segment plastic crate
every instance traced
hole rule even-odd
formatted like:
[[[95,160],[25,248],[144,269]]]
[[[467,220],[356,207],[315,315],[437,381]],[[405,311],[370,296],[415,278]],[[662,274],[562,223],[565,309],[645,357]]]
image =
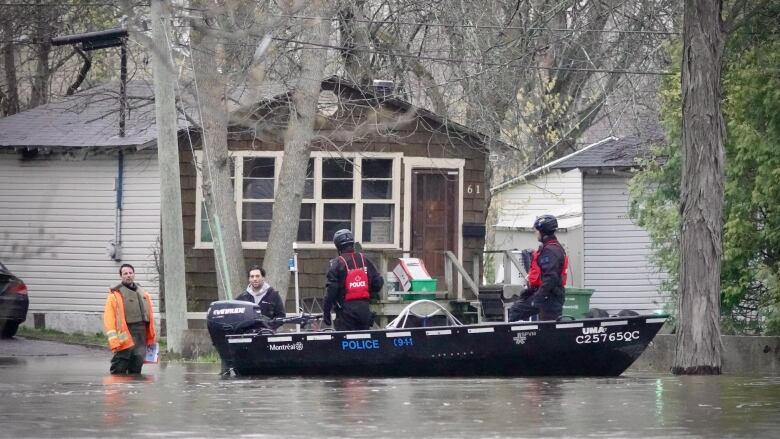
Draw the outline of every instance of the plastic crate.
[[[584,317],[584,315],[590,308],[589,302],[591,297],[595,290],[594,289],[572,288],[565,288],[565,300],[563,306],[563,315],[571,316],[578,319]]]
[[[437,285],[437,279],[411,279],[411,286],[410,291],[414,292],[431,291],[436,291]]]

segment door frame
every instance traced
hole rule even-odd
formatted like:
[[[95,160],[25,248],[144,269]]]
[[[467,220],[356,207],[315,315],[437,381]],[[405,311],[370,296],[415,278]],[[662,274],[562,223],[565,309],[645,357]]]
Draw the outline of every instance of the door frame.
[[[413,196],[412,191],[412,173],[415,168],[434,169],[456,169],[458,173],[457,196],[456,241],[455,246],[457,250],[456,255],[461,262],[463,258],[463,240],[461,231],[463,218],[463,191],[465,159],[447,158],[412,157],[404,156],[402,160],[404,176],[403,201],[403,238],[402,247],[406,257],[411,249],[411,209]],[[462,277],[457,271],[457,297],[461,297],[462,289]]]

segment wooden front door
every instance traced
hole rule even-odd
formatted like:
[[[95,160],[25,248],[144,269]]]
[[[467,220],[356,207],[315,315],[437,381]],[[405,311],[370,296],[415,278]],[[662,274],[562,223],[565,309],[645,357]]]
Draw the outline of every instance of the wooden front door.
[[[414,169],[412,173],[411,234],[411,252],[413,256],[422,259],[430,275],[438,280],[437,289],[444,289],[444,251],[449,250],[457,255],[458,197],[458,186],[459,176],[457,170],[443,169]]]

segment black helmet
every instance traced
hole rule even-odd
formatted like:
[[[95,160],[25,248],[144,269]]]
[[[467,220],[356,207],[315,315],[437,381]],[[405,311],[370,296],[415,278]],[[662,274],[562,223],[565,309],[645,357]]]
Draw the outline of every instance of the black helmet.
[[[558,228],[558,224],[557,220],[555,216],[548,214],[540,216],[535,220],[533,225],[534,229],[538,230],[543,235],[553,235]]]
[[[334,244],[339,251],[343,249],[354,245],[354,237],[351,231],[347,229],[342,229],[335,232],[333,239]]]

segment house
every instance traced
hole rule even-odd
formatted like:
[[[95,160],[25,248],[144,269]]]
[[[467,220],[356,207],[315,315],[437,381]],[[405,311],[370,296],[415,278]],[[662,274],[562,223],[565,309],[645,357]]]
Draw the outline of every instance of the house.
[[[126,136],[119,137],[118,86],[98,87],[0,120],[0,260],[28,284],[31,308],[25,324],[64,330],[94,333],[102,330],[102,312],[108,288],[118,283],[120,263],[131,263],[136,269],[136,280],[151,291],[155,312],[159,311],[158,277],[156,263],[160,219],[159,178],[155,145],[154,113],[148,85],[132,81],[127,89],[129,112],[126,119]]]
[[[152,96],[150,85],[131,81],[126,136],[118,137],[117,93],[110,87],[100,87],[0,120],[0,259],[30,284],[32,323],[67,330],[98,331],[106,290],[117,281],[119,264],[128,262],[136,266],[139,281],[153,292],[155,307],[159,308],[158,278],[159,188]],[[484,246],[486,139],[483,135],[425,110],[417,108],[385,90],[367,89],[334,77],[323,81],[314,145],[300,218],[297,244],[302,298],[322,298],[327,260],[335,255],[331,241],[334,230],[351,227],[362,247],[386,269],[393,259],[405,254],[422,258],[431,274],[441,280],[444,273],[444,251],[452,251],[467,268]],[[271,87],[250,100],[237,99],[231,115],[229,146],[233,160],[235,199],[247,264],[262,263],[275,193],[281,189],[278,185],[290,91]],[[189,317],[201,319],[210,302],[218,298],[212,240],[202,205],[199,165],[203,163],[199,134],[181,119],[179,142]],[[288,294],[288,310],[292,310],[292,294]]]
[[[628,182],[639,165],[638,160],[646,155],[652,142],[630,137],[609,137],[492,188],[493,201],[499,209],[495,227],[496,249],[520,249],[535,248],[537,244],[532,227],[534,219],[541,214],[550,213],[558,216],[561,229],[558,236],[570,256],[569,287],[595,289],[589,305],[611,311],[630,309],[641,311],[652,311],[663,308],[668,299],[658,292],[658,286],[665,276],[649,260],[649,237],[645,231],[633,223],[628,214],[629,203]]]
[[[610,137],[587,146],[571,154],[536,168],[491,188],[492,201],[495,205],[497,212],[494,248],[499,249],[535,249],[539,245],[532,224],[539,215],[552,214],[558,218],[559,228],[557,235],[570,258],[570,263],[567,287],[583,288],[582,255],[582,173],[577,169],[563,171],[552,167],[557,164],[582,153],[614,138]],[[498,280],[503,279],[504,266],[498,260],[495,270]],[[522,283],[519,276],[513,268],[512,283]]]
[[[445,272],[444,251],[452,251],[464,267],[470,267],[484,247],[484,221],[486,213],[486,138],[481,134],[428,111],[415,107],[385,90],[373,90],[333,77],[323,81],[316,129],[318,136],[314,143],[300,216],[297,244],[301,296],[305,299],[322,299],[328,260],[335,256],[332,241],[333,232],[342,228],[351,228],[363,249],[378,262],[381,271],[391,270],[394,259],[404,254],[421,258],[431,275],[442,285]],[[273,198],[277,191],[283,146],[283,128],[287,125],[289,91],[265,100],[262,104],[236,110],[233,115],[241,114],[241,124],[230,137],[229,144],[234,160],[236,210],[240,222],[246,260],[262,262],[270,226]],[[180,150],[188,288],[191,310],[205,311],[216,292],[212,244],[199,186],[201,177],[193,164],[201,155],[197,134],[190,145],[182,144]]]
[[[633,222],[628,213],[630,203],[628,185],[630,179],[640,164],[638,160],[648,157],[650,146],[663,140],[656,138],[642,139],[632,136],[618,138],[612,138],[594,145],[578,154],[570,156],[551,165],[550,169],[565,173],[580,170],[582,181],[582,189],[583,287],[595,290],[590,302],[590,306],[616,312],[622,309],[650,312],[664,308],[670,298],[659,292],[658,287],[666,275],[650,261],[650,239],[647,232]]]

